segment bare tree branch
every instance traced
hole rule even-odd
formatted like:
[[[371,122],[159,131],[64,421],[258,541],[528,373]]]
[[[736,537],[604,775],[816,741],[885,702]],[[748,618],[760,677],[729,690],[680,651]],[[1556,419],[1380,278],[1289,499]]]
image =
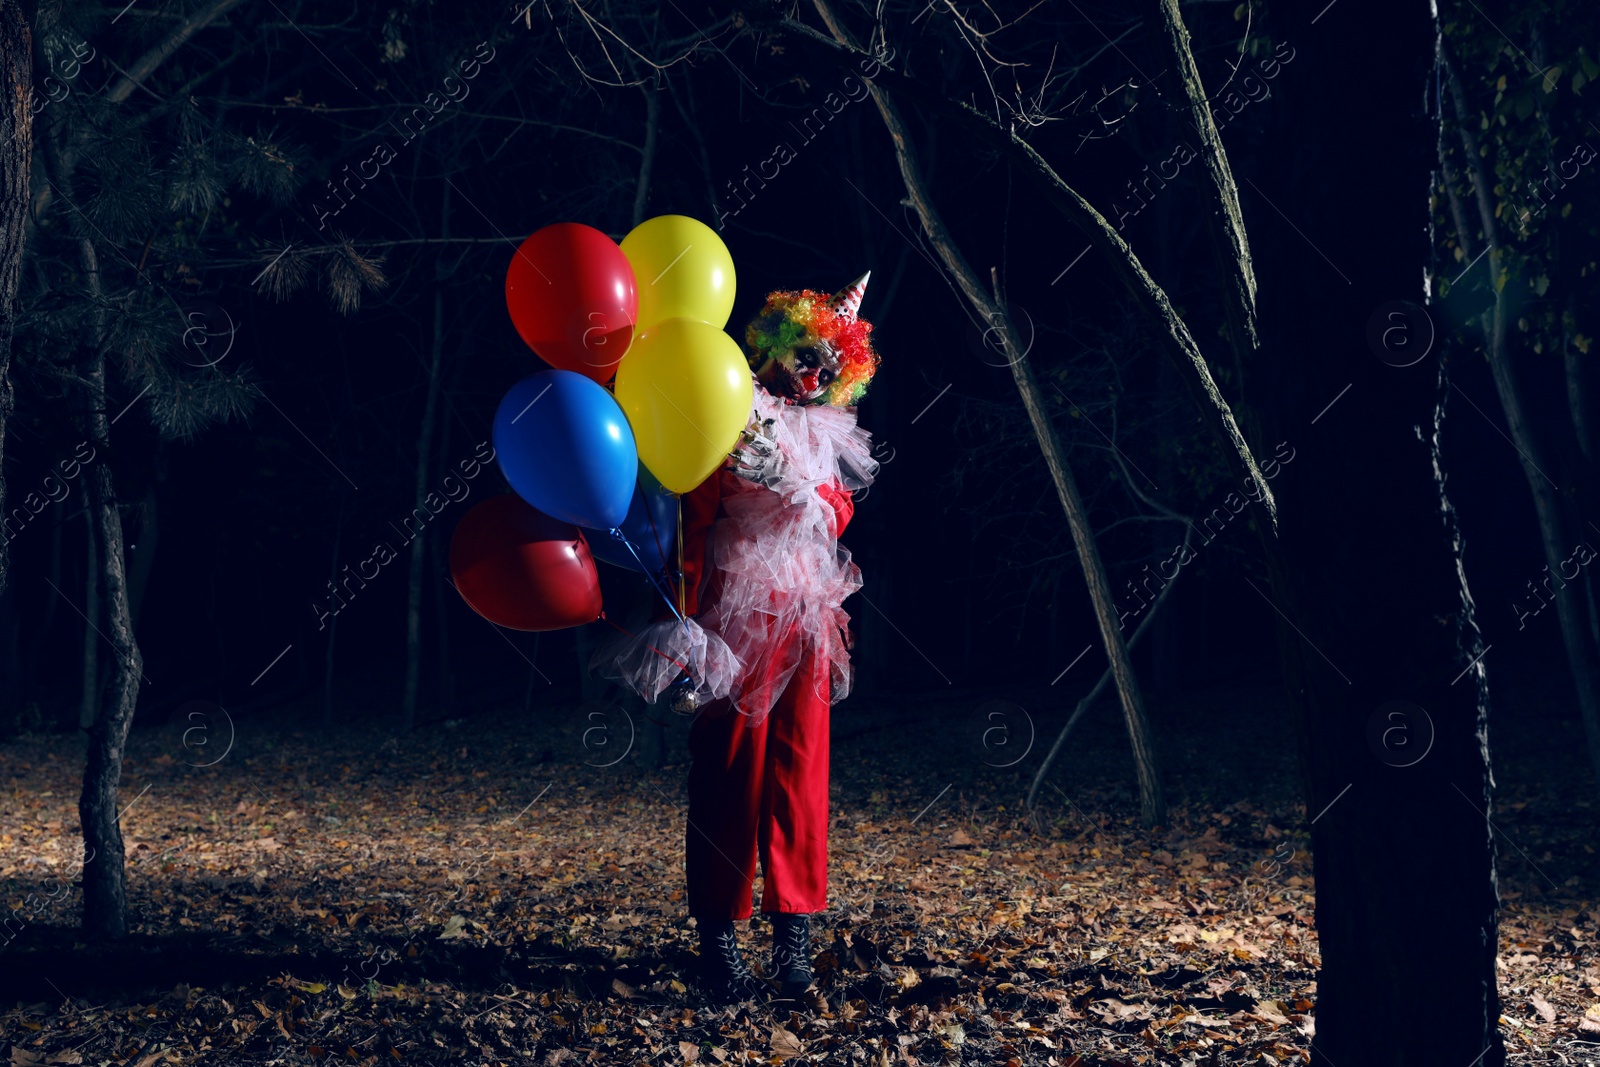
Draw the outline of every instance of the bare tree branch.
[[[810,42],[829,52],[840,65],[870,62],[878,69],[872,80],[875,93],[885,86],[949,117],[1015,162],[1019,172],[1046,192],[1048,201],[1088,238],[1089,246],[1102,254],[1150,321],[1159,325],[1162,347],[1183,371],[1183,379],[1200,409],[1212,416],[1205,421],[1265,507],[1272,531],[1277,527],[1276,502],[1196,341],[1164,292],[1114,227],[1052,168],[1042,155],[1013,130],[1003,129],[975,108],[926,87],[920,80],[895,70],[888,62],[847,44],[832,40],[805,24],[786,18],[772,24],[775,30]]]
[[[142,88],[142,82],[192,37],[221,16],[240,4],[243,0],[214,0],[211,4],[189,17],[164,40],[141,56],[106,95],[114,103],[121,103],[137,88]]]

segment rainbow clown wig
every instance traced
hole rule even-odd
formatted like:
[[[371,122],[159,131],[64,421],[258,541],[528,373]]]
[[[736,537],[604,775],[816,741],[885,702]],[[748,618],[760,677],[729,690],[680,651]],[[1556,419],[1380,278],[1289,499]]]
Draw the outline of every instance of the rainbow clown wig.
[[[857,315],[870,272],[833,296],[810,290],[771,292],[761,312],[746,328],[747,359],[759,382],[771,393],[799,404],[825,404],[847,408],[859,403],[878,366],[879,358],[870,341],[871,325]]]

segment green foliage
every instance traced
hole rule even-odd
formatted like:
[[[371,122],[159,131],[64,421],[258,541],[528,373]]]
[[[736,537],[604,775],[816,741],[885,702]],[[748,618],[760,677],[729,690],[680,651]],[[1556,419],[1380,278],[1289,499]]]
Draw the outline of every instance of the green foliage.
[[[32,263],[18,321],[18,367],[48,397],[70,400],[84,354],[97,346],[108,355],[117,375],[141,399],[138,407],[163,439],[190,439],[215,422],[245,417],[259,391],[237,361],[213,366],[187,343],[194,328],[190,309],[215,261],[245,252],[233,214],[254,199],[281,206],[296,192],[304,176],[294,149],[259,127],[243,134],[216,117],[217,109],[167,83],[189,74],[176,63],[164,66],[127,100],[113,101],[107,93],[71,92],[42,110],[36,125],[35,167],[48,190],[28,249]],[[383,278],[375,267],[342,254],[331,256],[326,286],[338,306],[348,308]],[[47,31],[41,50],[49,57],[92,33],[60,23]],[[85,274],[84,244],[93,247],[99,277]]]
[[[279,142],[272,132],[258,129],[255,135],[240,137],[229,132],[224,135],[232,141],[230,179],[245,192],[264,198],[279,206],[288,203],[299,186],[299,174],[304,171],[298,148]]]
[[[1518,349],[1557,359],[1600,298],[1593,262],[1600,239],[1600,113],[1583,91],[1600,73],[1593,40],[1569,28],[1594,25],[1584,4],[1553,0],[1488,15],[1462,0],[1441,7],[1443,34],[1471,110],[1463,123],[1445,86],[1443,154],[1447,170],[1435,197],[1435,228],[1441,239],[1438,294],[1449,295],[1450,280],[1460,275],[1463,288],[1487,280],[1525,323]],[[1470,258],[1482,250],[1486,237],[1472,182],[1473,165],[1481,166],[1491,199],[1495,231],[1502,248],[1501,269],[1492,279],[1483,263],[1472,270],[1485,272],[1470,280],[1464,275]],[[1463,133],[1476,140],[1477,160],[1470,158],[1463,143]]]
[[[346,315],[358,309],[362,292],[368,289],[376,290],[384,287],[387,283],[381,269],[381,258],[363,256],[348,240],[341,240],[328,256],[326,270],[323,278],[324,290],[336,308]]]
[[[147,144],[140,138],[119,135],[120,131],[97,126],[85,131],[80,163],[71,186],[77,202],[64,205],[73,237],[116,246],[143,240],[153,227],[160,225],[163,208],[162,184]],[[102,249],[106,257],[114,255],[110,247]]]

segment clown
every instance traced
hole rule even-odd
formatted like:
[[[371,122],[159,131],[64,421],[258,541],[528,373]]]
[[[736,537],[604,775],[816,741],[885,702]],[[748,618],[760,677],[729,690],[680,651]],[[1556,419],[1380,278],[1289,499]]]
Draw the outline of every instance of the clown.
[[[751,917],[756,860],[763,870],[762,910],[773,920],[774,946],[767,978],[786,996],[799,997],[812,982],[809,915],[826,909],[830,705],[846,698],[851,688],[849,617],[840,604],[862,584],[859,569],[837,539],[853,514],[852,492],[870,485],[877,473],[869,434],[856,424],[855,409],[878,365],[869,323],[858,316],[869,274],[832,296],[811,290],[774,292],[746,330],[747,356],[755,380],[753,411],[739,442],[722,468],[682,499],[682,619],[664,619],[596,656],[596,666],[653,702],[670,689],[675,710],[692,711],[686,862],[688,906],[700,932],[703,986],[720,1001],[745,1000],[769,988],[752,975],[740,957],[734,921]]]

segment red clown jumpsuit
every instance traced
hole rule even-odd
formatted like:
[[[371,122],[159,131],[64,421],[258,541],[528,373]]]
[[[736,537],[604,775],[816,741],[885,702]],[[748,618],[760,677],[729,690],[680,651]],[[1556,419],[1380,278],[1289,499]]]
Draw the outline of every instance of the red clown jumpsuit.
[[[690,732],[691,764],[685,854],[689,914],[711,922],[750,917],[757,859],[764,869],[763,911],[802,914],[826,910],[830,705],[847,697],[853,681],[844,599],[861,587],[860,571],[837,538],[853,515],[852,490],[870,485],[877,474],[869,433],[857,425],[853,408],[788,405],[756,384],[752,412],[778,457],[762,482],[737,476],[728,464],[682,498],[683,619],[664,612],[638,635],[628,634],[596,653],[595,665],[654,704],[682,670],[689,673],[700,708]]]
[[[761,907],[764,912],[813,913],[827,908],[830,669],[829,655],[792,623],[781,633],[772,632],[773,616],[765,617],[764,656],[748,666],[739,688],[757,708],[771,701],[771,713],[759,718],[740,711],[731,696],[714,700],[701,707],[690,730],[689,810],[686,831],[686,873],[689,913],[699,920],[747,919],[752,915],[753,885],[758,854],[764,875]],[[708,535],[719,520],[727,521],[726,500],[754,493],[772,493],[723,469],[682,499],[685,613],[694,616],[720,592],[714,561],[708,569]],[[827,528],[835,542],[854,513],[853,499],[836,478],[815,487],[815,494],[828,508]]]

